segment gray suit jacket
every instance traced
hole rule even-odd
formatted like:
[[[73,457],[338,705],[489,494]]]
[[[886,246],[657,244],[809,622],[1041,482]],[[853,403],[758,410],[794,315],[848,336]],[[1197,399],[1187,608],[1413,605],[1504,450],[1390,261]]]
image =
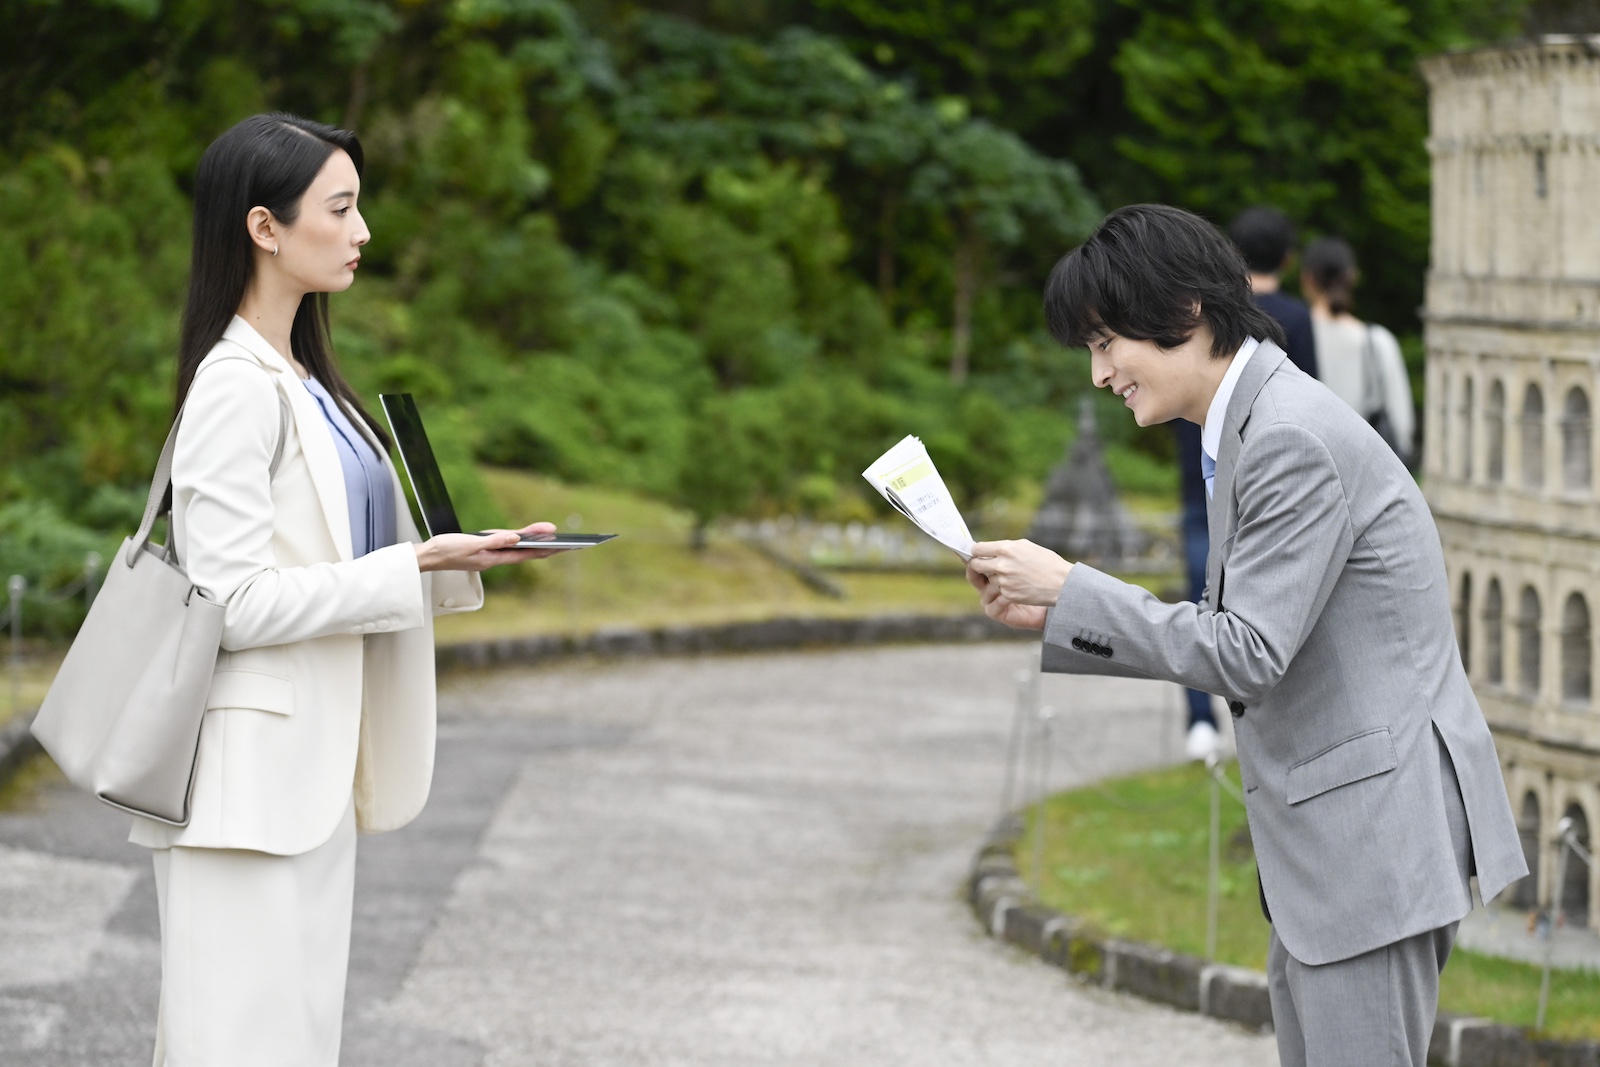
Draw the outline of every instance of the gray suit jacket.
[[[1264,342],[1244,370],[1228,405],[1209,515],[1211,539],[1206,595],[1199,604],[1164,604],[1148,593],[1084,565],[1074,566],[1045,628],[1045,671],[1161,678],[1224,697],[1230,703],[1262,888],[1277,934],[1294,958],[1310,965],[1342,960],[1463,918],[1471,903],[1457,866],[1446,813],[1436,730],[1458,774],[1482,897],[1488,900],[1527,872],[1491,735],[1463,670],[1454,635],[1446,572],[1436,527],[1413,478],[1369,425],[1318,382],[1296,369],[1277,346]]]

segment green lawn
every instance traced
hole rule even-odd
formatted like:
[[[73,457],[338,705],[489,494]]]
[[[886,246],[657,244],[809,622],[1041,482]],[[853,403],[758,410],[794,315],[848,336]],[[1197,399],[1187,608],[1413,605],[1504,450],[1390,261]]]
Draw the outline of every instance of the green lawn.
[[[1029,834],[1017,848],[1018,868],[1047,905],[1092,921],[1111,934],[1161,944],[1189,954],[1205,954],[1209,789],[1203,767],[1191,765],[1129,777],[1050,797],[1042,813],[1030,812]],[[1254,862],[1241,805],[1224,792],[1221,809],[1223,852],[1217,959],[1263,970],[1269,929],[1259,909]],[[1533,1026],[1540,975],[1536,967],[1457,950],[1443,976],[1440,1006],[1448,1012],[1490,1017],[1525,1028]],[[1557,971],[1552,977],[1548,1024],[1552,1036],[1600,1039],[1600,973]],[[1036,875],[1032,834],[1042,826],[1042,880]]]
[[[830,575],[848,595],[840,600],[818,593],[769,558],[730,538],[714,535],[703,552],[689,548],[690,520],[687,514],[647,498],[619,490],[568,484],[518,471],[486,469],[483,477],[498,509],[519,520],[548,519],[567,529],[575,517],[584,531],[618,533],[618,539],[602,546],[531,563],[498,574],[481,611],[439,618],[436,632],[439,643],[555,632],[589,632],[603,627],[713,624],[797,616],[857,616],[877,614],[972,614],[981,609],[953,553],[946,573],[849,572]],[[31,710],[42,698],[65,647],[32,648],[22,674],[20,707]],[[1037,487],[1026,487],[979,536],[1022,537],[1037,505]],[[1139,575],[1129,579],[1159,592],[1179,581],[1176,575]],[[1164,506],[1161,497],[1132,497],[1129,504],[1140,513],[1156,513]],[[9,691],[0,697],[0,722],[11,714]]]
[[[848,595],[843,600],[823,596],[756,551],[730,539],[714,535],[703,552],[689,548],[689,516],[660,503],[617,490],[567,484],[520,472],[488,469],[484,477],[499,507],[509,516],[547,519],[567,528],[575,515],[585,531],[619,533],[617,541],[523,566],[522,582],[490,590],[483,611],[439,619],[437,634],[441,643],[521,633],[587,631],[610,625],[656,626],[757,620],[781,616],[829,616],[886,613],[972,613],[981,609],[953,554],[948,574],[849,573],[833,576]]]

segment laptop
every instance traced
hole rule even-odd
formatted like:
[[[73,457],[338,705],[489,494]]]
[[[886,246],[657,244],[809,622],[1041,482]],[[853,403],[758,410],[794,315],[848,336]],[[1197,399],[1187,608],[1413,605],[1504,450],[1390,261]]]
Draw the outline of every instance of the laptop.
[[[427,536],[463,532],[411,393],[380,394],[380,400],[420,511]],[[524,535],[513,548],[572,549],[586,548],[614,539],[615,534],[557,533],[541,535]]]

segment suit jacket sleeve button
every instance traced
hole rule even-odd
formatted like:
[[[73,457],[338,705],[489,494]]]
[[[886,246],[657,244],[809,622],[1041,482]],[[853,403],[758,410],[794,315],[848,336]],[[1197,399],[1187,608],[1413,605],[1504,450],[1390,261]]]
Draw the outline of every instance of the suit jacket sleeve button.
[[[1113,650],[1111,646],[1103,646],[1102,648],[1101,655],[1105,658],[1112,658],[1113,654]]]
[[[1243,717],[1245,710],[1245,705],[1241,702],[1236,700],[1229,703],[1229,709],[1232,716],[1237,719]]]
[[[1071,646],[1074,650],[1083,651],[1084,649],[1083,643],[1081,639],[1075,637],[1071,639]]]

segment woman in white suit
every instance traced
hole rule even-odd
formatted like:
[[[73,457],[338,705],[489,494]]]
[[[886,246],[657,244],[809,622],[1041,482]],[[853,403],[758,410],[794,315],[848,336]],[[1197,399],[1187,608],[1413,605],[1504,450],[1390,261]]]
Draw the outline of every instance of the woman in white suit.
[[[518,534],[444,535],[420,542],[387,453],[388,437],[337,372],[327,331],[327,294],[350,286],[368,234],[357,207],[364,154],[354,134],[282,113],[245,119],[214,142],[201,160],[195,188],[194,251],[177,368],[181,422],[174,455],[171,536],[196,586],[227,607],[224,633],[201,735],[190,823],[182,829],[136,818],[130,839],[153,850],[162,928],[162,993],[154,1063],[158,1067],[329,1067],[338,1062],[351,919],[356,833],[398,829],[417,815],[429,794],[435,739],[432,615],[481,607],[480,570],[548,553],[510,549]]]

